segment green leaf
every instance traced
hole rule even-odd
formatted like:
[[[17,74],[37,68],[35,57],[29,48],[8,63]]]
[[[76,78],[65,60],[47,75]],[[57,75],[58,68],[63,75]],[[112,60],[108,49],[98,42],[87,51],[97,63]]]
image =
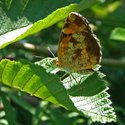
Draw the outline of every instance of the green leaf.
[[[4,25],[1,25],[1,32],[0,34],[4,34],[0,36],[0,49],[12,43],[22,39],[28,36],[36,33],[42,30],[51,26],[61,20],[67,17],[68,14],[73,11],[77,11],[77,12],[87,8],[88,7],[93,5],[91,4],[95,4],[95,2],[92,2],[93,0],[88,0],[88,2],[84,2],[86,1],[84,0],[79,4],[76,3],[65,6],[65,5],[69,3],[68,0],[66,1],[68,2],[60,2],[56,1],[53,6],[53,2],[51,0],[42,2],[40,0],[38,1],[33,0],[31,1],[26,0],[22,2],[21,0],[17,1],[13,1],[9,0],[8,1],[0,2],[3,4],[0,4],[0,9],[1,19],[3,19],[0,23]],[[48,8],[47,11],[46,13],[46,8]],[[70,2],[75,2],[73,1],[72,1]],[[33,7],[36,6],[36,8]],[[61,7],[64,6],[66,7]]]
[[[115,28],[112,32],[110,36],[110,40],[111,39],[123,41],[125,42],[125,28]]]
[[[77,9],[77,4],[71,4],[71,5],[58,9],[51,14],[49,15],[45,18],[36,22],[33,24],[31,24],[25,27],[18,29],[12,31],[4,34],[0,37],[0,46],[1,46],[0,48],[2,48],[6,46],[11,43],[15,42],[28,36],[36,33],[50,26],[51,26],[60,20],[64,19],[68,14],[69,12],[74,11],[75,11],[76,7]]]
[[[60,81],[59,77],[56,75],[48,73],[41,67],[37,65],[31,64],[30,62],[22,60],[17,62],[15,61],[10,61],[6,59],[0,62],[0,81],[5,84],[12,87],[17,88],[21,90],[46,100],[50,100],[49,101],[59,105],[63,105],[66,108],[70,106],[70,107],[74,109],[75,108],[73,104],[69,98],[64,87]]]
[[[54,2],[50,0],[45,1],[37,0],[38,1],[34,0],[31,1],[27,0],[17,0],[19,1],[13,0],[5,0],[7,1],[0,0],[0,14],[1,18],[0,22],[1,26],[0,34],[3,34],[10,31],[24,27],[30,24],[32,24],[44,18],[48,15],[54,11],[58,8],[61,8],[67,6],[73,2],[73,3],[77,3],[81,0],[65,0],[65,2],[56,0]]]
[[[47,113],[48,115],[48,104],[50,104],[46,101],[44,101],[42,100],[39,104],[37,108],[36,107],[36,111],[34,115],[33,114],[32,123],[33,125],[37,125],[41,124],[41,119],[46,116]]]
[[[84,72],[84,74],[72,73],[67,73],[70,75],[63,80],[62,81],[65,86],[65,82],[67,87],[68,85],[67,89],[70,95],[75,96],[79,95],[84,96],[92,96],[97,94],[101,92],[105,89],[106,89],[106,83],[107,83],[103,78],[104,76],[105,75],[99,72]],[[56,58],[55,59],[51,58],[46,58],[41,61],[34,63],[37,64],[45,68],[47,72],[56,73],[62,70],[62,69],[59,68],[53,63]],[[96,89],[93,89],[94,88]]]
[[[18,96],[14,95],[16,94],[10,93],[8,95],[13,101],[14,102],[24,109],[26,110],[33,115],[35,114],[35,108],[31,105]]]
[[[99,2],[98,0],[82,0],[78,6],[78,11],[80,11],[90,7],[95,4]]]
[[[4,106],[4,110],[6,114],[5,116],[7,120],[9,125],[19,125],[16,119],[16,114],[11,105],[10,106],[10,102],[9,102],[4,94],[5,93],[0,93],[1,94],[1,98]]]
[[[106,82],[103,78],[99,77],[99,74],[95,72],[96,73],[94,73],[90,75],[85,75],[73,74],[66,78],[63,82],[66,83],[64,82],[69,82],[70,85],[72,82],[73,86],[71,86],[68,90],[69,95],[74,96],[92,96],[97,94],[101,92],[106,89]],[[78,84],[75,84],[76,83]]]
[[[60,113],[59,111],[54,109],[55,110],[51,109],[49,114],[51,119],[50,120],[56,125],[65,125],[69,124],[67,125],[74,124],[70,122],[70,118],[69,120],[68,118],[63,116],[61,111]]]
[[[95,95],[91,96],[88,94],[89,96],[83,96],[81,89],[81,88],[87,92],[87,90],[84,89],[88,89],[88,93],[92,90],[90,82],[95,78],[98,81],[104,84],[102,79],[104,76],[100,74],[102,73],[95,74],[83,75],[81,74],[83,80],[79,88],[75,87],[81,92],[76,92],[73,96],[71,92],[68,91],[73,88],[72,87],[76,85],[79,86],[78,83],[71,80],[71,82],[66,82],[67,77],[62,80],[64,81],[60,81],[59,75],[54,74],[61,70],[58,68],[53,67],[55,66],[53,62],[56,59],[48,58],[47,58],[43,60],[39,62],[37,62],[37,65],[23,60],[19,61],[10,61],[6,59],[1,61],[0,64],[0,82],[7,85],[12,87],[17,88],[30,94],[38,97],[51,102],[66,108],[66,109],[79,112],[81,114],[85,114],[90,117],[94,121],[99,121],[104,123],[107,122],[115,121],[116,117],[112,107],[110,106],[111,102],[108,98],[109,94],[105,91],[108,89],[104,87],[102,91]],[[84,80],[86,84],[90,84],[90,86],[84,88]],[[73,74],[74,79],[78,80],[78,77],[77,77]],[[100,86],[102,85],[97,83],[99,87]],[[96,80],[95,81],[95,87],[96,85]],[[92,88],[95,89],[97,88]],[[73,91],[75,90],[74,88]]]

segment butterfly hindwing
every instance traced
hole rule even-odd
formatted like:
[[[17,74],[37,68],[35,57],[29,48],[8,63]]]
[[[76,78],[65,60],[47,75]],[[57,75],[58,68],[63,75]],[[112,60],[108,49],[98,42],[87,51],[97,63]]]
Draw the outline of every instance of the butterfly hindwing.
[[[60,67],[72,72],[77,72],[79,71],[92,69],[94,66],[100,62],[101,55],[101,51],[99,41],[95,35],[93,33],[90,27],[88,22],[84,17],[77,13],[73,12],[71,13],[70,13],[65,22],[61,32],[58,48],[58,60],[57,62]]]

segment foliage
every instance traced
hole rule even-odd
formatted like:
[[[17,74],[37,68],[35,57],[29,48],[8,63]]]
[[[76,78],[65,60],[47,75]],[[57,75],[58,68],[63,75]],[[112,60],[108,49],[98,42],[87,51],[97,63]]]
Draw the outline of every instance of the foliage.
[[[125,41],[125,36],[124,38],[125,34],[125,29],[123,28],[115,28],[112,33],[110,37],[112,39],[118,40]]]
[[[18,62],[6,60],[2,60],[0,64],[0,72],[1,78],[0,76],[0,81],[5,84],[12,87],[17,88],[30,94],[59,105],[64,107],[67,109],[74,111],[80,112],[86,114],[91,117],[93,121],[99,121],[104,122],[115,121],[115,116],[113,112],[111,111],[113,110],[110,106],[110,102],[108,98],[109,96],[106,92],[105,82],[102,78],[103,76],[99,73],[95,73],[83,75],[74,73],[70,76],[66,77],[62,82],[64,83],[61,83],[59,79],[56,75],[48,73],[42,68],[36,65],[31,64],[25,61],[20,61]],[[49,65],[46,67],[48,71],[51,68],[52,72],[54,72],[55,68],[49,67]],[[41,63],[45,64],[45,63],[44,59]],[[92,89],[94,87],[97,89]],[[76,81],[78,82],[76,85]],[[39,64],[38,61],[37,64]]]
[[[62,2],[57,0],[53,2],[50,0],[44,1],[36,0],[28,1],[29,0],[18,1],[12,0],[4,1],[0,0],[0,13],[1,17],[0,24],[1,28],[0,33],[0,46],[1,50],[0,54],[1,58],[0,67],[0,80],[1,84],[0,95],[0,124],[7,125],[30,124],[37,125],[42,123],[47,124],[63,125],[65,124],[78,125],[82,124],[89,125],[99,124],[103,123],[110,124],[116,124],[123,125],[125,121],[124,120],[125,113],[124,108],[124,102],[118,97],[124,97],[123,91],[124,81],[123,77],[124,75],[124,71],[121,64],[116,63],[114,68],[110,68],[110,67],[105,60],[105,57],[113,58],[117,59],[119,56],[124,57],[124,49],[121,49],[125,42],[117,42],[120,40],[124,41],[124,30],[125,26],[124,24],[125,18],[123,11],[124,3],[116,0],[111,1],[83,0],[81,2],[78,0],[73,1],[71,0],[67,0]],[[75,73],[64,75],[65,71],[56,67],[53,63],[54,58],[46,58],[40,61],[33,57],[36,55],[48,56],[47,46],[52,46],[52,50],[55,54],[54,44],[56,44],[59,36],[60,28],[62,27],[63,19],[67,18],[68,13],[73,11],[79,12],[87,17],[90,22],[94,24],[93,29],[101,41],[103,53],[103,57],[101,70],[108,76],[106,78],[110,83],[105,80],[105,75],[98,70],[94,73],[92,72],[81,74]],[[110,96],[107,91],[111,94],[111,98],[116,111],[118,118],[116,123],[113,122],[117,119],[111,104]],[[26,94],[27,93],[36,97],[35,99]],[[92,121],[100,121],[100,123],[92,123]],[[11,61],[11,59],[17,60],[19,61]],[[25,44],[30,41],[31,44]],[[34,64],[30,61],[36,62]],[[115,96],[117,92],[119,95]],[[122,68],[116,68],[117,66]],[[12,117],[12,111],[14,115]],[[107,122],[111,122],[113,123],[105,123]],[[25,58],[22,60],[18,59]],[[123,65],[125,64],[123,60]],[[65,111],[66,109],[70,111]],[[10,58],[6,59],[3,58]]]

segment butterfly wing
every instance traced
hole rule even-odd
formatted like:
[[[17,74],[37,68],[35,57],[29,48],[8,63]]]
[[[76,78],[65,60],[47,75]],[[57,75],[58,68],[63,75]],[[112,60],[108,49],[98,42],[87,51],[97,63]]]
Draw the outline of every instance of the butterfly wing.
[[[62,29],[59,42],[58,49],[58,62],[57,60],[58,66],[59,66],[67,70],[72,72],[76,72],[84,70],[91,69],[97,64],[100,62],[101,54],[100,45],[98,40],[91,30],[91,29],[89,26],[88,22],[84,17],[77,13],[73,12],[71,13],[70,13],[64,24],[64,26]]]

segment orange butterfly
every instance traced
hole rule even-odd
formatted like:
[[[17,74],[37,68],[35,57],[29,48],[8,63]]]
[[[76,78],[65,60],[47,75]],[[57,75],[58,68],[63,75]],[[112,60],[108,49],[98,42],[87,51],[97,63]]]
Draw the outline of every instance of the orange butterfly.
[[[56,60],[56,64],[57,66],[66,70],[70,72],[79,72],[93,69],[96,65],[100,63],[102,54],[101,52],[99,40],[97,38],[93,33],[91,29],[87,20],[81,15],[75,12],[71,12],[65,21],[64,26],[62,29],[59,42],[58,49],[58,59]]]

